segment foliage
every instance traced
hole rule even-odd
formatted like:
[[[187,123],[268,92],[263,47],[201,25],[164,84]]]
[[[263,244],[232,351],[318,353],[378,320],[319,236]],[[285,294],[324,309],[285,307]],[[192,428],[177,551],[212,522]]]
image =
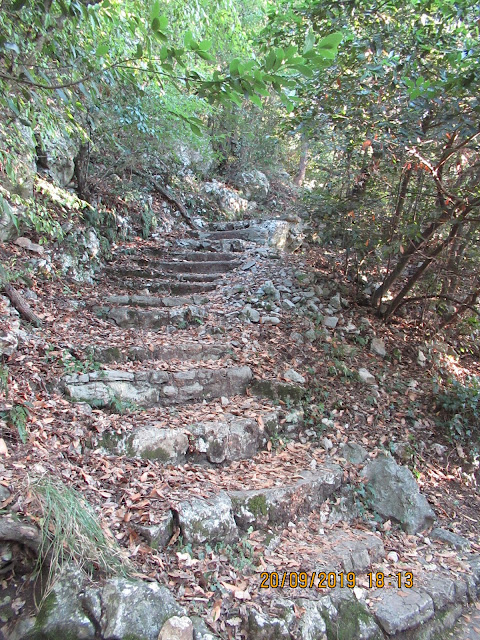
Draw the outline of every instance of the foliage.
[[[445,418],[450,431],[451,436],[456,439],[467,440],[473,439],[478,440],[480,437],[480,379],[476,376],[469,376],[463,381],[454,378],[447,381],[446,389],[440,392],[440,389],[437,383],[434,389],[437,400],[437,406]]]
[[[57,480],[45,477],[32,482],[32,492],[40,503],[42,514],[40,522],[42,535],[37,572],[40,573],[43,563],[48,561],[47,592],[53,578],[61,566],[67,563],[74,563],[91,573],[97,569],[107,575],[124,574],[128,573],[129,567],[118,546],[112,537],[103,530],[92,508],[75,489],[66,487]]]
[[[15,429],[22,444],[26,444],[28,437],[28,429],[27,425],[29,414],[28,410],[25,406],[18,404],[14,404],[10,409],[0,412],[0,416],[7,422],[7,424]]]

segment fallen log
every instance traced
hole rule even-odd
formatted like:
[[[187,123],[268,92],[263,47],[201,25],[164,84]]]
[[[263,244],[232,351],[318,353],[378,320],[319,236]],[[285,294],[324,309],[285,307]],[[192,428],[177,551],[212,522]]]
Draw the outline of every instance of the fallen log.
[[[10,300],[12,304],[22,317],[35,326],[40,328],[42,322],[38,316],[33,311],[26,301],[12,285],[8,284],[4,284],[3,289],[5,293]]]
[[[145,173],[135,169],[130,169],[130,172],[149,181],[155,190],[163,196],[165,200],[173,204],[191,228],[195,230],[200,228],[194,223],[184,205],[165,187],[160,184],[152,177]]]

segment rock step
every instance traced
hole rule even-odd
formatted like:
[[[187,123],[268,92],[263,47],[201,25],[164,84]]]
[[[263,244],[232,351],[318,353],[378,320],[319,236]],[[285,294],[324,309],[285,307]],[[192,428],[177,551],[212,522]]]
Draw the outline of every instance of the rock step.
[[[180,343],[168,345],[158,345],[150,344],[148,347],[144,345],[132,345],[126,348],[115,346],[94,347],[94,359],[102,363],[120,363],[130,361],[160,361],[165,362],[174,360],[194,362],[199,361],[217,360],[228,354],[233,349],[229,343],[203,343],[198,341],[184,344]]]
[[[248,241],[256,241],[251,239],[257,237],[257,236],[253,230],[241,229],[231,229],[233,230],[216,231],[208,232],[201,236],[201,238],[210,241],[215,240],[236,239]],[[261,238],[259,235],[259,242],[263,241],[263,235]]]
[[[271,434],[280,432],[279,411],[259,411],[256,417],[241,417],[226,413],[219,419],[190,423],[182,428],[172,428],[160,423],[146,424],[129,432],[118,435],[117,431],[105,432],[99,444],[108,451],[116,455],[122,455],[172,464],[195,463],[207,462],[216,465],[251,458],[266,446]]]
[[[237,260],[217,260],[209,261],[205,260],[185,261],[175,258],[175,260],[169,261],[164,261],[154,260],[150,261],[142,259],[138,260],[138,264],[156,272],[171,273],[225,273],[234,269],[241,265],[241,261]]]
[[[134,327],[139,329],[158,330],[167,326],[174,326],[178,328],[185,328],[191,325],[201,324],[206,316],[206,311],[201,307],[190,305],[191,306],[166,310],[146,309],[127,306],[110,307],[104,306],[97,306],[93,308],[93,312],[99,316],[111,320],[118,326],[122,328],[130,328]]]
[[[224,262],[238,260],[238,254],[230,252],[210,251],[194,251],[178,254],[168,254],[164,249],[152,247],[147,250],[149,254],[158,257],[166,258],[169,257],[173,257],[178,260],[197,262],[201,262],[208,261],[206,262],[219,261]],[[141,256],[131,256],[132,260],[140,262],[145,261],[144,255]]]
[[[271,528],[283,527],[290,522],[296,522],[302,517],[320,508],[327,498],[339,489],[342,483],[343,471],[340,466],[326,461],[313,471],[299,469],[291,483],[278,481],[278,485],[242,491],[229,491],[223,490],[209,497],[190,497],[186,499],[172,499],[172,510],[160,516],[161,524],[153,529],[144,528],[143,532],[151,544],[158,548],[166,545],[172,534],[174,523],[179,526],[184,542],[196,545],[223,543],[230,544],[235,542],[250,529],[266,531]],[[287,472],[284,477],[290,477]]]
[[[191,232],[191,238],[181,239],[176,242],[177,246],[183,250],[185,249],[196,252],[204,251],[226,253],[242,253],[251,247],[251,243],[247,241],[236,238],[231,239],[209,240],[205,237],[200,237],[198,232]]]
[[[85,402],[100,408],[110,406],[114,400],[133,403],[142,407],[173,405],[224,397],[230,397],[244,393],[253,376],[251,369],[247,366],[215,368],[199,367],[184,371],[145,370],[138,371],[104,370],[67,376],[62,380],[66,395],[74,401]]]
[[[195,281],[185,281],[181,278],[169,279],[145,280],[127,280],[121,279],[122,289],[129,291],[147,290],[151,293],[167,293],[173,296],[178,296],[198,294],[215,290],[220,282],[215,278],[212,282],[211,276],[207,276],[207,280],[199,282]]]
[[[208,302],[208,297],[197,295],[187,297],[173,296],[168,296],[158,297],[143,295],[113,295],[105,297],[105,302],[112,305],[119,306],[127,305],[143,307],[165,307],[169,308],[173,307],[191,305],[201,305]]]
[[[157,271],[153,269],[139,269],[121,266],[114,266],[110,265],[105,271],[108,276],[118,279],[129,278],[134,278],[151,280],[152,279],[162,279],[169,275],[168,271]],[[193,282],[211,282],[220,278],[224,272],[202,273],[178,272],[178,277],[173,281],[175,282],[178,280]],[[170,271],[171,274],[175,271]],[[167,281],[172,281],[167,278]]]

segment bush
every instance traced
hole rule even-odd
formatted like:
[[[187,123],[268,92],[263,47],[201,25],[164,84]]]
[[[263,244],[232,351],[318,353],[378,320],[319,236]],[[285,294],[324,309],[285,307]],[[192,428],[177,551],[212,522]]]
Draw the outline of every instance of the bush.
[[[444,416],[453,438],[468,439],[473,438],[477,440],[480,439],[480,379],[476,376],[469,376],[463,382],[456,379],[449,379],[446,390],[438,394],[437,401],[437,406]]]

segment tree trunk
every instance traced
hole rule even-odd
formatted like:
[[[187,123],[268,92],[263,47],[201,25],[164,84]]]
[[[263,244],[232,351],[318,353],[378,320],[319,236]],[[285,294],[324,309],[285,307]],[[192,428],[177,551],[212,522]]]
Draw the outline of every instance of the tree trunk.
[[[88,189],[87,185],[88,167],[90,155],[90,144],[87,142],[80,145],[79,151],[74,160],[74,173],[77,183],[77,195],[83,200],[88,201]]]
[[[301,150],[298,171],[294,179],[294,183],[296,186],[301,187],[305,179],[306,169],[308,161],[309,143],[307,137],[303,133],[301,140]]]

